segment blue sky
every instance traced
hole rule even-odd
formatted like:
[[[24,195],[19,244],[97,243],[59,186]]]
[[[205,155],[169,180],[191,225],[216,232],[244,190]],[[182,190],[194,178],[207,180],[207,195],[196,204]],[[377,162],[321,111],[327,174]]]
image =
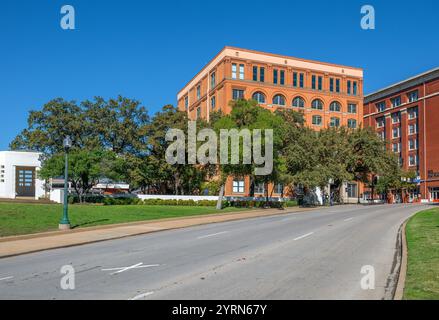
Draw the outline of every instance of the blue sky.
[[[9,142],[26,126],[28,111],[39,109],[46,102],[55,97],[78,101],[98,95],[108,98],[120,94],[140,100],[152,114],[168,103],[175,104],[177,91],[225,45],[234,46],[359,67],[364,68],[365,94],[426,70],[439,66],[439,5],[437,1],[358,1],[354,0],[338,1],[230,1],[226,0],[218,1],[62,0],[2,0],[0,4],[0,150],[7,150]],[[365,31],[360,28],[360,7],[365,4],[372,4],[376,11],[376,29]],[[76,11],[76,30],[66,31],[60,28],[60,8],[66,4],[73,5]]]

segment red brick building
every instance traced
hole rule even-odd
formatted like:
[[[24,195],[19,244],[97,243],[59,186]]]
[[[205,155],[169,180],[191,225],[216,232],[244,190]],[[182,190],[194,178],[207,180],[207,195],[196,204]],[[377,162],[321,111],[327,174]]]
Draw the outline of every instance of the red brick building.
[[[364,97],[363,121],[364,125],[372,127],[384,139],[388,141],[388,147],[399,155],[402,169],[415,171],[420,180],[418,191],[411,195],[411,199],[421,196],[422,201],[439,201],[439,67],[385,88]]]

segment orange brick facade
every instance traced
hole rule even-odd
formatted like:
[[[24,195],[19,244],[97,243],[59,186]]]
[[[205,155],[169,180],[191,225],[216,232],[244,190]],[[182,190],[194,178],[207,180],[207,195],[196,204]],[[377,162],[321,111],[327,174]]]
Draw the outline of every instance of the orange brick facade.
[[[286,108],[303,112],[307,125],[317,130],[329,126],[344,126],[357,127],[362,125],[363,113],[363,73],[362,69],[259,52],[229,47],[226,47],[215,57],[178,93],[178,109],[187,113],[190,119],[204,118],[208,120],[211,112],[220,110],[227,115],[231,110],[230,102],[235,98],[255,99],[263,107],[273,111],[279,108]],[[249,180],[245,177],[243,192],[235,192],[243,189],[235,185],[231,176],[226,185],[226,195],[249,195]],[[275,196],[279,194],[273,185],[269,185],[269,193]]]
[[[388,142],[388,148],[398,154],[402,168],[406,170],[415,171],[420,179],[419,190],[411,195],[412,200],[419,196],[425,201],[439,201],[439,72],[439,68],[414,77],[369,95],[365,97],[364,106],[364,125],[371,127]]]

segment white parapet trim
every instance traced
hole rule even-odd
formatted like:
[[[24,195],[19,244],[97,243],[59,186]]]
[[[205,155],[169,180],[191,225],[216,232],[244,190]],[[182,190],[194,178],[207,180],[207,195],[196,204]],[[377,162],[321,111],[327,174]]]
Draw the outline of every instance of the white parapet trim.
[[[212,200],[216,201],[218,200],[218,196],[200,196],[180,195],[137,195],[139,199],[143,200],[150,199],[172,200],[192,200],[196,201],[207,200]]]

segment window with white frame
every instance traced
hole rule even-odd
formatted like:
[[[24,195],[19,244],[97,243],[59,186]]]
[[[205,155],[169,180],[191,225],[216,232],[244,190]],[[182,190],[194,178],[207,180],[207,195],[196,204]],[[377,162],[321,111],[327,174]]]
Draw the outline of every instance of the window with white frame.
[[[211,72],[211,81],[210,85],[211,89],[215,87],[216,83],[216,75],[214,71],[212,74]]]
[[[252,99],[257,101],[260,104],[265,104],[266,102],[266,98],[264,93],[260,92],[255,92],[252,97]]]
[[[213,96],[211,98],[211,109],[214,110],[216,106],[216,98],[217,97]]]
[[[392,150],[394,153],[398,153],[401,152],[401,144],[400,142],[398,143],[393,143],[392,146]]]
[[[417,124],[415,123],[413,124],[409,124],[409,135],[412,135],[417,133]]]
[[[418,116],[418,108],[416,107],[414,107],[407,110],[408,115],[408,119],[416,119]]]
[[[355,114],[357,113],[357,105],[352,103],[349,103],[348,106],[348,113]]]
[[[358,197],[357,192],[357,184],[349,183],[347,185],[347,194],[348,198],[356,198]]]
[[[311,106],[312,109],[321,110],[323,110],[323,103],[320,99],[316,99],[312,101]]]
[[[356,81],[353,81],[353,95],[357,95],[358,89],[358,85]]]
[[[380,112],[385,111],[386,107],[386,105],[384,101],[376,104],[376,108],[377,112]]]
[[[245,79],[244,68],[244,64],[240,64],[239,67],[239,78],[240,80],[244,80]]]
[[[257,193],[264,194],[265,192],[265,184],[263,183],[256,183],[255,186],[255,193]]]
[[[380,139],[384,141],[386,137],[385,135],[385,131],[381,131],[377,133],[378,137],[382,138]]]
[[[201,87],[199,86],[197,86],[196,91],[197,100],[199,100],[201,97]]]
[[[244,180],[234,180],[233,183],[233,193],[244,193],[245,184]]]
[[[397,97],[391,99],[391,103],[392,107],[399,107],[397,106],[401,105],[401,96],[397,96]]]
[[[357,128],[357,120],[355,119],[348,119],[347,123],[348,127],[349,128],[353,129]]]
[[[418,90],[414,90],[416,91],[413,91],[409,93],[408,94],[408,101],[410,102],[414,102],[418,100]]]
[[[377,128],[381,128],[385,126],[385,118],[383,117],[379,117],[381,118],[376,118],[376,126]]]
[[[232,79],[237,79],[237,65],[238,64],[234,63],[232,65]]]
[[[404,161],[403,157],[400,156],[398,159],[398,163],[400,167],[401,166],[402,168]]]
[[[416,155],[409,155],[409,166],[416,166],[418,162],[418,156]]]
[[[294,107],[298,107],[303,108],[305,107],[305,102],[303,98],[299,97],[295,97],[292,102],[292,106]]]
[[[281,106],[285,105],[285,97],[282,95],[278,94],[273,97],[272,104],[275,105],[281,105]]]
[[[237,100],[244,99],[244,90],[238,89],[233,89],[232,92],[232,98],[233,100]]]
[[[409,150],[417,150],[418,148],[418,140],[416,139],[409,139]]]
[[[394,127],[392,131],[392,138],[398,138],[400,137],[401,129],[400,127]]]
[[[318,126],[322,125],[322,117],[319,115],[313,115],[312,118],[312,124],[314,125],[318,125]]]
[[[394,113],[393,112],[391,116],[392,122],[393,124],[400,123],[400,113],[398,112]]]
[[[329,110],[331,111],[340,112],[341,110],[341,104],[339,102],[335,101],[333,101],[330,105]]]
[[[331,117],[330,120],[330,127],[339,127],[340,125],[340,118],[336,117]]]
[[[189,105],[189,101],[188,96],[185,96],[184,101],[185,109],[187,110]]]

